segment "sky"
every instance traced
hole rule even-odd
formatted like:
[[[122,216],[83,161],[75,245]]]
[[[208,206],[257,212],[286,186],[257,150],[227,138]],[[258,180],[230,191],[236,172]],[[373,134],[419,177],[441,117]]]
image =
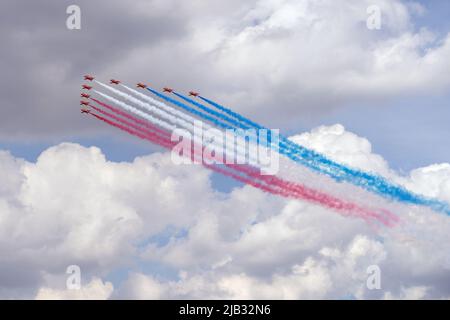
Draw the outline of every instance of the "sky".
[[[218,297],[233,298],[449,298],[449,265],[448,249],[444,244],[450,231],[448,218],[431,213],[426,217],[414,208],[404,216],[410,222],[399,230],[374,232],[366,225],[306,203],[275,198],[200,168],[174,167],[161,149],[80,115],[79,96],[83,74],[92,74],[104,82],[115,77],[130,85],[141,81],[158,90],[168,85],[182,92],[194,90],[347,164],[378,172],[420,193],[450,201],[450,150],[447,146],[450,135],[450,59],[450,4],[445,1],[372,0],[368,1],[253,0],[249,1],[158,0],[144,1],[76,1],[81,10],[81,30],[69,30],[66,25],[68,1],[40,0],[36,1],[10,0],[0,2],[1,69],[3,74],[0,92],[0,172],[6,182],[0,190],[0,227],[8,236],[0,237],[0,297],[53,298],[186,298]],[[380,264],[389,282],[381,293],[365,289],[365,270],[368,263]],[[87,280],[83,289],[75,292],[64,289],[66,265],[80,264]],[[366,25],[368,7],[375,4],[381,11],[381,29],[371,31]],[[304,240],[312,233],[315,241]],[[340,225],[339,231],[328,224]]]

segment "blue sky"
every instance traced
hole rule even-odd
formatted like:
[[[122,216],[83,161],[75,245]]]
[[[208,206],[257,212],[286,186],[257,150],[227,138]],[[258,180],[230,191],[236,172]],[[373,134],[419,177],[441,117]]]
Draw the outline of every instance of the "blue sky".
[[[429,14],[426,14],[422,16],[416,17],[415,24],[419,27],[426,27],[439,32],[445,35],[450,28],[450,21],[448,18],[448,14],[450,11],[450,2],[443,0],[423,0],[418,2],[420,3],[426,8]]]
[[[415,168],[435,163],[448,162],[450,158],[450,148],[445,147],[450,136],[450,128],[448,124],[450,117],[450,95],[431,95],[409,98],[395,99],[387,103],[350,106],[317,120],[317,125],[330,125],[336,123],[342,123],[346,129],[366,138],[371,142],[373,150],[384,157],[389,163],[391,167],[401,172],[408,171]]]

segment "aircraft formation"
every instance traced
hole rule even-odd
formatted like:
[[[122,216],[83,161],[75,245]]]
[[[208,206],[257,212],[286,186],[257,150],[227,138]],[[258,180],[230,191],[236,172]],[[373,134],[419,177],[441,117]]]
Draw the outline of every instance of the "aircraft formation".
[[[81,110],[81,113],[90,113],[90,110],[88,109],[89,103],[89,101],[83,100],[81,100],[80,103],[83,107]],[[90,81],[95,81],[95,77],[91,75],[85,75],[83,80]],[[200,93],[193,91],[189,91],[187,96],[194,97],[198,97]],[[93,88],[91,85],[83,84],[81,89],[89,91]],[[110,79],[109,82],[111,84],[118,85],[122,82],[120,80],[112,79]],[[138,88],[143,89],[147,88],[147,87],[144,83],[140,82],[136,84],[137,89]],[[169,87],[164,87],[163,92],[171,93],[175,90]],[[86,93],[81,93],[81,98],[84,98],[89,99],[90,95]]]

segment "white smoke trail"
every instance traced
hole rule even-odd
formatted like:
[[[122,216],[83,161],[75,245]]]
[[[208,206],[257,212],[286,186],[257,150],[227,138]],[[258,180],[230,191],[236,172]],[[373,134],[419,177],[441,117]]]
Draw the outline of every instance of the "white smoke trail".
[[[298,165],[297,163],[288,158],[280,157],[280,176],[281,176],[292,181],[299,181],[303,182],[307,181],[309,186],[312,186],[320,190],[325,190],[329,193],[340,197],[343,199],[350,199],[353,201],[361,201],[362,197],[372,203],[378,203],[382,200],[380,197],[348,183],[338,183],[329,177],[312,171],[306,167]],[[141,93],[125,85],[121,84],[125,89],[135,94],[139,97],[147,101],[156,105],[169,113],[171,113],[175,116],[179,116],[187,121],[191,122],[197,119],[187,114],[151,97]],[[100,83],[101,85],[115,93],[124,97],[125,98],[130,96],[107,85]],[[145,105],[149,105],[134,97],[132,97],[134,102],[140,101],[140,103],[135,103],[146,109],[148,109]],[[239,143],[243,144],[246,142],[240,139]],[[382,203],[386,204],[387,200]]]
[[[103,93],[96,90],[94,90],[95,93],[119,106],[120,107],[125,110],[133,113],[137,115],[142,118],[146,119],[152,123],[157,125],[165,129],[172,131],[176,129],[177,128],[176,126],[161,120],[150,115],[123,102]]]
[[[309,187],[324,191],[342,199],[360,202],[362,199],[371,206],[376,206],[388,208],[394,213],[403,212],[412,208],[403,206],[383,200],[378,196],[348,183],[339,183],[326,176],[314,172],[302,166],[298,165],[289,159],[280,158],[280,176],[291,181],[297,181],[302,183],[306,183]],[[102,83],[98,82],[101,85],[112,92],[145,109],[152,113],[159,115],[162,118],[176,125],[172,125],[159,119],[155,118],[149,114],[105,94],[96,91],[100,95],[125,109],[138,115],[143,118],[168,130],[172,131],[176,129],[178,125],[192,133],[193,131],[193,126],[191,122],[196,121],[196,118],[190,116],[165,104],[140,93],[138,96],[150,102],[156,101],[161,110],[156,107],[144,102],[121,91],[113,88]],[[246,151],[239,148],[237,152],[245,156]],[[203,144],[203,141],[196,139],[195,143]],[[129,88],[131,92],[136,91]],[[215,128],[209,125],[208,128]],[[224,151],[229,152],[230,150]]]
[[[154,105],[159,107],[176,116],[178,116],[186,120],[193,122],[197,120],[196,118],[184,112],[170,106],[165,103],[153,98],[123,84],[119,84],[124,88],[135,95],[144,100]],[[245,140],[240,135],[236,135],[226,131],[226,134],[236,137],[238,144],[245,144]],[[257,143],[254,139],[248,142],[251,144],[255,144],[268,150],[271,150],[271,146],[269,144],[267,147]],[[207,129],[212,128],[217,128],[205,122],[204,125]]]
[[[295,162],[288,158],[280,157],[280,175],[292,181],[308,181],[308,184],[327,191],[328,193],[338,195],[343,198],[352,198],[352,200],[360,200],[362,196],[364,196],[374,201],[379,199],[379,197],[353,186],[349,184],[347,189],[342,187],[348,183],[344,183],[339,184],[330,178],[326,176],[316,173],[305,167],[299,165]],[[190,122],[197,120],[197,119],[187,114],[151,97],[144,94],[125,85],[121,84],[126,90],[147,101],[156,105],[162,109],[178,117],[178,116]],[[99,82],[101,85],[115,93],[122,96],[129,96],[122,92],[102,83]],[[204,127],[214,128],[207,123]],[[240,139],[239,143],[243,144],[246,142]],[[141,104],[145,109],[149,109],[141,102]],[[350,194],[348,188],[352,189]],[[133,97],[135,101],[140,101]],[[356,195],[353,198],[352,195]]]
[[[197,120],[196,118],[189,115],[185,113],[167,105],[166,104],[151,97],[143,94],[142,93],[127,86],[123,84],[120,84],[122,87],[134,94],[140,98],[166,111],[187,121],[193,122]],[[204,126],[208,129],[212,127],[212,126],[205,122]]]
[[[130,112],[135,114],[148,121],[172,132],[177,129],[178,129],[177,124],[191,134],[192,136],[184,137],[191,139],[199,145],[203,145],[204,141],[195,133],[195,129],[193,125],[185,121],[178,121],[179,119],[175,117],[169,116],[169,117],[164,113],[161,112],[161,118],[165,119],[166,121],[156,118],[149,114],[142,111],[115,98],[96,90],[93,91],[107,100],[112,102],[123,109]],[[218,143],[214,138],[210,144],[222,151],[223,145]],[[225,144],[225,151],[224,149],[225,156],[227,152],[233,154],[235,150],[232,150],[228,144]],[[250,163],[257,165],[258,163],[257,159],[250,154],[249,159]],[[245,157],[245,150],[241,149],[235,149],[239,156]],[[220,140],[221,136],[215,136]],[[183,130],[178,133],[183,134]]]
[[[146,101],[158,102],[152,105],[114,88],[96,80],[94,81],[98,84],[119,96],[134,104],[171,122],[179,125],[188,130],[193,130],[193,125],[200,120],[165,104],[150,97],[147,97]],[[225,141],[237,141],[235,146],[240,156],[245,157],[248,155],[250,163],[260,166],[260,162],[258,156],[252,152],[247,153],[245,140],[242,136],[234,134],[228,131],[224,131],[216,128],[202,121],[202,125],[208,130],[214,129],[220,131],[222,135],[221,137],[225,137]],[[249,143],[249,148],[255,150],[257,148],[261,148],[260,152],[268,152],[268,149],[263,146],[256,144],[252,139]],[[146,96],[124,85],[121,86],[132,92],[136,92],[141,97],[146,97]],[[215,134],[216,139],[220,137]]]

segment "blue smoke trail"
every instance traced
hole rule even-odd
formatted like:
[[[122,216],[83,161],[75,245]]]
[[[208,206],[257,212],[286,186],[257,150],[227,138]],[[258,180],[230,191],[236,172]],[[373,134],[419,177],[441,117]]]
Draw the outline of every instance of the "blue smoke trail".
[[[180,98],[205,111],[210,114],[222,119],[223,120],[235,126],[239,127],[243,129],[249,129],[253,127],[244,126],[238,121],[209,108],[189,98],[175,92],[172,93],[174,94]]]
[[[213,123],[217,126],[224,129],[232,130],[235,128],[234,127],[227,125],[222,122],[217,120],[217,119],[197,110],[182,103],[165,95],[158,92],[158,91],[154,90],[149,87],[146,87],[147,91],[148,90],[154,94],[158,97],[183,109],[191,113],[200,117]]]
[[[258,128],[263,128],[262,126],[255,122],[254,122],[247,118],[233,111],[232,110],[220,105],[213,101],[208,99],[201,96],[197,96],[201,99],[219,110],[223,112],[228,114],[238,120],[251,126],[251,127]]]
[[[443,212],[450,215],[450,208],[448,204],[435,199],[427,198],[413,193],[401,186],[390,183],[383,177],[371,174],[339,164],[314,151],[299,145],[291,141],[286,137],[280,135],[280,144],[279,152],[291,159],[315,171],[329,176],[338,182],[345,181],[377,194],[385,198],[411,204],[427,206],[436,211]],[[146,88],[151,92],[161,98],[213,123],[222,128],[229,129],[236,129],[236,127],[243,129],[268,129],[208,99],[201,97],[201,99],[236,119],[233,119],[212,109],[178,93],[174,93],[182,99],[198,107],[217,118],[211,116],[192,108],[177,100],[173,99],[150,88]],[[231,123],[234,127],[227,125],[223,121]]]

